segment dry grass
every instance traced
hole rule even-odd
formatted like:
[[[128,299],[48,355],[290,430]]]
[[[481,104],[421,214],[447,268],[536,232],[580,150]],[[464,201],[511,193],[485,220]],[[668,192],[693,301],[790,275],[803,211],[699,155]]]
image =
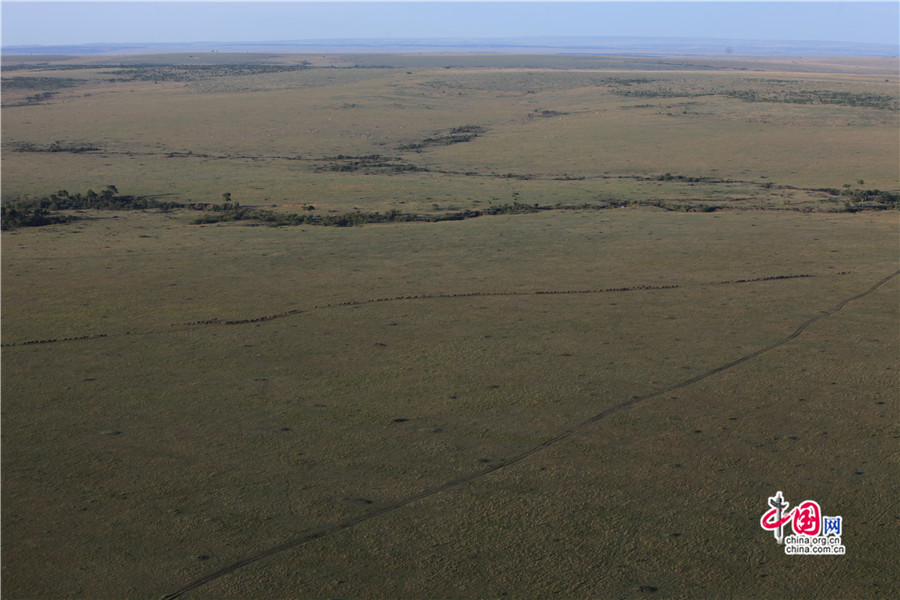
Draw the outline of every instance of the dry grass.
[[[187,598],[384,597],[643,597],[648,585],[662,598],[895,596],[890,522],[896,466],[898,278],[827,317],[825,312],[896,271],[897,214],[755,211],[693,213],[633,208],[554,211],[436,223],[400,223],[349,228],[192,225],[193,212],[94,212],[73,223],[3,232],[3,596],[11,598],[158,598],[217,570],[321,530],[329,533],[231,572],[183,595]],[[759,192],[762,173],[776,185],[842,181],[856,169],[851,144],[821,155],[821,172],[787,150],[833,136],[872,135],[864,159],[866,184],[896,179],[896,150],[876,151],[890,131],[852,123],[871,109],[751,104],[710,96],[697,99],[715,118],[655,114],[665,99],[636,100],[578,84],[585,73],[400,69],[334,71],[337,82],[299,87],[307,71],[221,80],[217,86],[271,87],[273,91],[198,91],[199,83],[114,84],[105,96],[82,88],[53,104],[4,109],[4,141],[86,140],[148,155],[3,152],[4,196],[117,184],[122,190],[215,200],[226,190],[248,205],[314,203],[320,210],[446,210],[514,201],[549,203],[662,197],[729,202]],[[811,498],[844,520],[846,557],[790,558],[758,524],[768,497],[780,489],[793,504]],[[431,172],[379,173],[316,171],[329,161],[162,156],[188,150],[214,153],[393,154],[436,170],[525,171],[550,177],[528,180]],[[396,147],[466,123],[484,125],[485,134],[467,143],[401,152]],[[503,468],[504,463],[635,395],[646,398]],[[658,171],[695,176],[714,172],[733,183],[638,180],[641,166],[668,160]],[[772,187],[764,204],[827,207],[812,191]],[[660,393],[774,344],[817,315],[803,334],[762,355],[683,387]],[[467,84],[465,95],[448,98],[424,84],[440,78]],[[783,125],[837,109],[843,126]],[[699,88],[762,74],[697,74]],[[608,173],[628,177],[560,181],[552,176]],[[741,120],[750,113],[783,119],[769,128]],[[386,513],[333,531],[329,528],[393,505]],[[140,122],[139,97],[150,103],[151,122]],[[620,149],[599,151],[615,132],[622,134]],[[364,125],[385,129],[373,137],[351,136]],[[570,114],[525,119],[538,108]],[[718,155],[692,136],[718,139]],[[738,145],[730,135],[764,128]],[[547,88],[527,95],[522,77]],[[387,94],[407,108],[376,105]],[[613,161],[594,164],[582,157],[592,152]],[[595,105],[609,120],[579,110]],[[317,134],[285,135],[319,125]],[[83,340],[24,343],[84,336]]]
[[[209,202],[227,191],[246,204],[334,203],[331,197],[347,198],[331,173],[316,170],[329,164],[327,157],[378,154],[432,170],[425,182],[415,173],[376,182],[367,193],[353,194],[347,203],[381,206],[408,200],[409,196],[440,196],[462,185],[465,203],[505,196],[509,173],[553,180],[518,183],[516,192],[536,200],[574,195],[569,178],[588,178],[576,193],[583,197],[620,194],[627,199],[676,198],[686,194],[770,202],[762,185],[836,189],[861,179],[872,188],[897,190],[896,79],[878,74],[841,74],[595,70],[400,69],[319,69],[229,77],[203,77],[193,81],[147,81],[105,82],[103,71],[63,70],[58,76],[94,74],[94,83],[63,89],[52,100],[33,106],[9,106],[4,112],[4,197],[47,194],[61,187],[81,190],[113,183],[130,192]],[[654,176],[665,174],[745,180],[754,185],[738,194],[702,188],[685,191],[672,184],[649,190],[609,184],[597,176]],[[727,94],[748,92],[778,98],[799,94],[851,94],[891,99],[893,110],[864,106],[747,102]],[[439,132],[466,125],[484,126],[486,132],[470,142],[412,152],[401,150]],[[88,156],[10,152],[18,144],[49,145],[55,141],[92,144],[104,150]],[[464,173],[486,176],[473,183],[459,181]],[[485,190],[481,199],[466,192],[465,187]],[[33,73],[13,70],[9,78]]]
[[[486,218],[458,223],[385,225],[346,230],[196,226],[143,213],[84,223],[4,234],[4,344],[35,337],[106,333],[106,338],[4,349],[4,526],[17,551],[5,553],[4,593],[14,597],[157,597],[211,571],[324,525],[337,523],[502,461],[616,403],[672,385],[778,340],[804,320],[861,291],[892,268],[885,251],[896,237],[896,219],[882,215],[686,214],[629,210]],[[630,594],[637,585],[654,585],[670,596],[718,596],[740,590],[779,595],[834,592],[836,583],[816,575],[788,584],[791,564],[756,522],[774,488],[817,500],[846,519],[849,567],[839,580],[843,595],[865,592],[883,559],[886,529],[874,527],[888,502],[890,407],[896,400],[889,339],[896,322],[892,286],[842,312],[771,355],[609,418],[524,462],[235,573],[197,591],[197,597],[384,595],[460,597]],[[345,306],[342,302],[400,296],[590,289],[675,284],[677,289],[566,295],[512,295],[398,300]],[[275,320],[231,326],[171,326],[200,319],[252,318],[297,309],[303,312]],[[815,278],[709,286],[710,282],[803,272]],[[870,480],[870,502],[856,503],[852,488]],[[797,464],[831,470],[827,478],[799,474]],[[823,430],[833,446],[822,453]],[[57,576],[42,570],[49,557]]]

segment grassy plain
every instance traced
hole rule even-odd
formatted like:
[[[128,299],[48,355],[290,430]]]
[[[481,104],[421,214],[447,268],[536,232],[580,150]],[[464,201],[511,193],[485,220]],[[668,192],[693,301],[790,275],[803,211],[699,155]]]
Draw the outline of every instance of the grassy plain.
[[[318,68],[230,76],[228,71],[167,70],[149,67],[11,71],[5,78],[31,77],[33,87],[6,85],[3,133],[4,197],[46,195],[62,186],[74,191],[113,183],[129,193],[211,202],[228,192],[242,204],[289,206],[304,202],[338,211],[403,202],[419,209],[449,202],[458,205],[510,200],[513,193],[527,203],[587,202],[612,198],[632,200],[701,198],[721,202],[792,206],[823,198],[811,190],[840,187],[863,179],[867,188],[896,189],[898,86],[895,64],[859,74],[778,72],[728,69],[728,64],[633,63],[641,70],[602,70],[603,63],[561,62],[557,68],[422,68],[412,56],[408,67]],[[397,172],[385,167],[334,173],[335,156],[373,156],[429,171]],[[404,149],[465,125],[482,127],[484,132],[468,142]],[[85,83],[57,89],[51,100],[16,106],[55,78],[72,79],[74,73]],[[635,182],[635,177],[654,179],[667,173],[693,178],[726,179],[730,184],[674,181]],[[97,147],[94,152],[15,152],[25,145],[44,150],[54,144]],[[446,65],[466,61],[448,57]]]
[[[898,192],[897,77],[894,63],[782,64],[511,57],[308,57],[314,68],[266,73],[154,72],[158,80],[105,81],[151,73],[144,66],[116,76],[82,58],[3,74],[83,79],[35,102],[35,87],[3,88],[3,200],[115,185],[124,192],[191,202],[218,202],[226,191],[242,204],[292,212],[312,203],[318,213],[396,209],[424,214],[517,202],[546,206],[621,203],[622,209],[555,210],[436,223],[399,223],[347,228],[194,224],[195,211],[84,211],[71,223],[2,233],[3,597],[16,598],[160,598],[223,568],[295,540],[297,544],[184,592],[185,598],[491,598],[895,597],[897,437],[898,278],[859,296],[897,270],[897,212],[840,212],[846,199],[822,189],[860,186]],[[826,515],[843,515],[846,557],[791,557],[758,525],[768,498],[780,489],[792,504],[816,499]],[[635,397],[639,401],[528,455],[553,437]],[[482,128],[466,143],[429,142],[467,125]],[[242,57],[255,65],[299,64],[298,57]],[[420,170],[395,170],[349,157],[374,156]],[[59,140],[62,147],[96,146],[97,152],[40,152]],[[724,207],[716,212],[685,212],[702,204]]]

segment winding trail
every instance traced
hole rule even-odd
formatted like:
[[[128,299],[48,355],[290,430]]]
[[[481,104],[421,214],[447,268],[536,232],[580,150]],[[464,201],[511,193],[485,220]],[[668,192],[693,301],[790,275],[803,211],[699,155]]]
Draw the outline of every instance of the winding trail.
[[[479,471],[449,481],[351,519],[335,524],[324,526],[307,534],[243,559],[189,583],[175,591],[162,597],[162,600],[172,600],[246,566],[287,550],[295,548],[397,510],[420,500],[460,486],[517,463],[567,438],[612,414],[626,409],[636,404],[692,385],[702,380],[749,361],[789,343],[818,321],[838,313],[848,304],[871,294],[900,274],[899,270],[879,281],[863,292],[843,300],[831,308],[820,313],[804,322],[785,337],[767,346],[696,376],[642,396],[635,396],[601,412],[551,437],[534,447],[495,463]]]

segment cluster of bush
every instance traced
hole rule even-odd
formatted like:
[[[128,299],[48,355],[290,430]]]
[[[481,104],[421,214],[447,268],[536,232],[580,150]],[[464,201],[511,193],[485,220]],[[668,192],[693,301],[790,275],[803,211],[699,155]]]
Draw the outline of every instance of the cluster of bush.
[[[456,127],[444,132],[439,132],[432,136],[424,139],[421,142],[399,146],[398,149],[403,150],[420,150],[426,147],[451,145],[461,143],[468,142],[486,132],[483,127],[475,125],[467,125]]]
[[[205,65],[136,65],[117,69],[106,74],[118,76],[108,79],[111,82],[148,81],[189,81],[204,78],[276,73],[298,71],[308,68],[308,60],[300,65],[261,65],[239,64]]]
[[[194,224],[207,224],[234,221],[255,221],[272,226],[316,225],[321,226],[349,227],[369,224],[399,222],[429,222],[458,221],[487,215],[516,214],[545,210],[549,208],[516,203],[490,207],[479,210],[467,210],[447,212],[436,215],[407,213],[395,209],[385,212],[364,212],[358,211],[335,215],[327,215],[284,213],[241,206],[237,203],[222,205],[212,205],[208,212],[194,220]]]
[[[72,210],[133,210],[156,209],[167,211],[178,208],[185,208],[185,204],[174,202],[163,202],[141,196],[121,195],[113,184],[99,193],[89,189],[85,194],[77,193],[71,194],[66,190],[61,190],[44,198],[34,199],[19,199],[4,203],[0,208],[0,229],[11,230],[22,227],[29,227],[71,222],[77,218],[72,215],[59,214],[53,211]]]
[[[658,200],[612,200],[568,205],[542,206],[538,204],[529,205],[518,201],[486,208],[444,212],[440,214],[422,214],[403,212],[395,209],[385,212],[367,212],[357,211],[340,214],[315,214],[313,205],[305,205],[303,214],[281,212],[242,206],[237,202],[232,202],[230,193],[223,194],[225,202],[220,204],[167,202],[145,197],[120,194],[114,185],[110,185],[100,193],[90,190],[83,194],[62,190],[40,199],[19,199],[3,203],[0,207],[0,228],[5,231],[26,227],[65,223],[75,220],[76,216],[57,212],[65,210],[137,210],[156,209],[166,212],[176,209],[192,209],[204,212],[192,223],[203,224],[238,221],[252,221],[271,226],[294,226],[303,225],[349,227],[376,223],[457,221],[489,215],[519,214],[550,210],[570,210],[622,208],[629,205],[654,206],[668,210],[692,212],[712,212],[725,207],[715,205],[686,203]],[[851,189],[839,190],[830,188],[819,190],[845,199],[844,211],[900,209],[900,194],[878,190]],[[658,178],[662,180],[703,181],[702,177],[674,176],[668,173]]]
[[[32,227],[72,222],[73,217],[68,215],[54,214],[47,209],[31,206],[8,206],[4,204],[0,208],[0,228],[4,231],[13,230],[22,227]]]
[[[26,97],[23,101],[6,103],[2,104],[3,107],[10,107],[33,106],[48,101],[59,93],[55,91],[49,91],[47,92],[42,92],[32,95]]]
[[[186,208],[203,211],[203,215],[194,220],[193,224],[205,224],[236,221],[253,221],[272,226],[286,226],[309,225],[347,227],[373,223],[406,222],[418,221],[429,222],[466,219],[487,215],[533,212],[539,208],[517,203],[480,210],[467,210],[436,215],[420,215],[393,210],[386,212],[364,212],[358,211],[335,215],[322,215],[312,214],[313,207],[307,204],[305,214],[283,213],[250,207],[241,206],[239,202],[232,202],[229,194],[224,194],[225,202],[218,204],[165,202],[146,197],[120,194],[114,185],[110,185],[100,193],[90,190],[83,194],[62,190],[40,199],[20,199],[4,203],[1,207],[0,222],[3,230],[70,222],[78,218],[73,215],[55,212],[65,210],[135,210],[156,209],[164,211]]]
[[[526,120],[530,120],[536,118],[551,118],[559,116],[564,116],[570,113],[560,111],[552,110],[534,110],[526,116]]]
[[[655,98],[692,98],[704,96],[709,96],[714,95],[710,92],[697,92],[681,91],[663,88],[657,88],[655,89],[614,89],[611,93],[624,97]]]
[[[13,150],[17,152],[44,152],[55,153],[60,152],[79,153],[101,151],[99,147],[74,143],[66,143],[58,140],[46,146],[42,146],[29,142],[12,143]]]
[[[351,172],[355,171],[396,173],[403,172],[428,171],[428,169],[404,162],[398,158],[386,157],[378,154],[361,156],[351,156],[339,155],[335,157],[331,157],[324,159],[333,161],[324,166],[317,168],[317,171]]]
[[[838,105],[856,107],[865,107],[898,111],[898,101],[894,96],[868,93],[828,91],[803,91],[776,93],[761,93],[753,90],[745,91],[729,91],[724,94],[727,96],[749,102],[766,102],[796,104],[809,104]]]
[[[658,176],[657,179],[659,181],[672,181],[695,182],[701,182],[708,181],[711,179],[697,176],[672,175],[672,174],[667,172],[663,175]]]
[[[874,189],[875,190],[853,189],[845,189],[840,191],[834,190],[829,190],[835,193],[839,194],[845,198],[845,210],[852,212],[856,212],[860,210],[883,210],[896,209],[900,208],[900,194]]]
[[[14,77],[2,77],[2,87],[7,90],[18,89],[43,89],[52,90],[67,87],[71,87],[80,83],[80,80],[72,78],[37,76],[14,76]],[[4,71],[11,70],[4,66]]]

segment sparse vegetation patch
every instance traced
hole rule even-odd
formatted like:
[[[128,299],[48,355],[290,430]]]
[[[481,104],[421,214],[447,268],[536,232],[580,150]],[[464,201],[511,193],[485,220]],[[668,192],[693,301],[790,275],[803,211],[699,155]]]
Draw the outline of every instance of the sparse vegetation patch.
[[[62,190],[40,199],[20,199],[12,201],[4,201],[0,207],[2,214],[2,230],[10,230],[22,227],[30,227],[69,222],[78,218],[73,215],[58,214],[58,211],[69,210],[137,210],[156,209],[168,211],[178,208],[185,208],[185,203],[160,201],[151,198],[119,194],[115,186],[111,185],[99,193],[91,189],[84,193],[69,194],[68,190]]]
[[[563,111],[551,110],[543,109],[545,110],[536,110],[530,113],[526,117],[526,119],[543,118],[550,118],[567,115],[568,113]]]
[[[39,153],[43,152],[54,153],[60,152],[73,153],[97,152],[103,149],[99,147],[91,144],[85,144],[74,142],[66,142],[57,140],[48,145],[43,146],[30,142],[19,142],[11,144],[12,150],[16,152],[26,152]]]
[[[754,90],[724,92],[729,97],[735,98],[749,102],[760,102],[794,104],[809,104],[832,105],[873,108],[885,110],[897,111],[900,107],[897,97],[883,94],[847,92],[843,91],[819,90],[775,92],[768,90],[759,91]]]
[[[56,90],[62,88],[72,87],[84,82],[73,78],[41,76],[13,76],[13,77],[2,77],[2,88],[6,90],[30,89],[47,90]]]
[[[484,127],[476,125],[464,125],[466,126],[455,127],[445,131],[439,132],[417,143],[401,145],[397,149],[404,150],[421,150],[428,147],[437,146],[444,146],[461,143],[468,142],[483,134],[486,130]]]
[[[107,81],[114,82],[151,81],[191,81],[216,77],[223,77],[294,72],[306,69],[307,65],[276,65],[233,64],[229,65],[140,65],[130,66],[106,72],[107,75],[114,75]]]
[[[340,155],[323,159],[325,161],[330,161],[326,165],[317,167],[316,171],[350,172],[359,171],[369,173],[397,173],[423,171],[429,170],[404,161],[397,157],[387,157],[376,154],[364,156],[348,156]]]

